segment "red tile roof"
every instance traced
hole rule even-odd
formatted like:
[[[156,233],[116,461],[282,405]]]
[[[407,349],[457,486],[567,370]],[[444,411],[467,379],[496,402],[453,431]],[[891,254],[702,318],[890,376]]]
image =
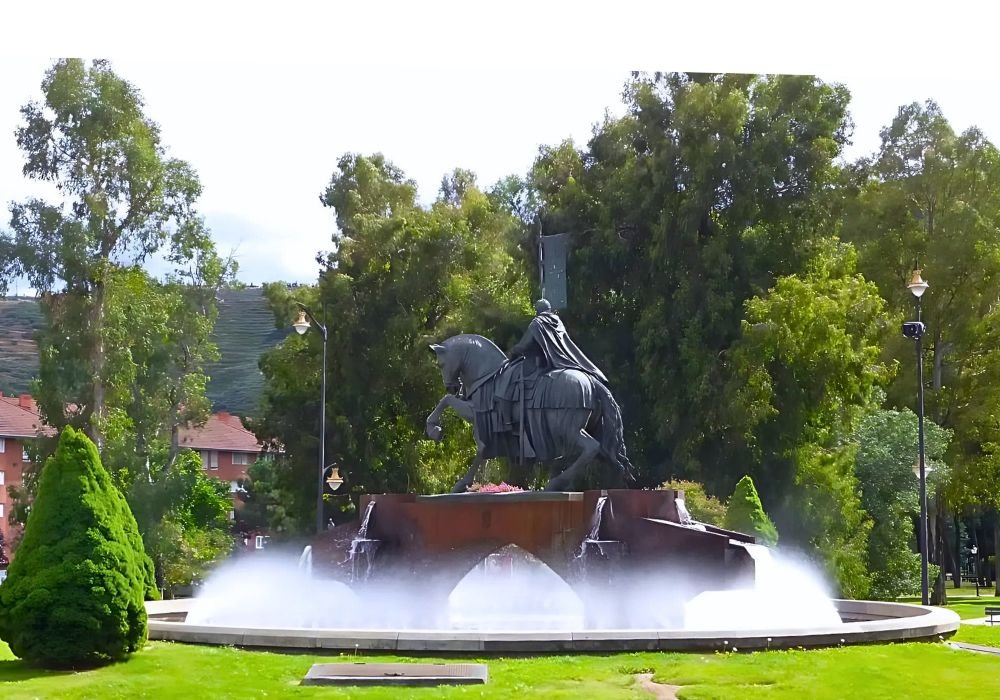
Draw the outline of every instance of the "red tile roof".
[[[0,437],[23,438],[38,437],[40,427],[44,433],[52,433],[42,422],[33,399],[27,394],[16,397],[11,397],[0,395]]]
[[[210,416],[207,422],[199,428],[180,429],[180,447],[235,452],[261,453],[263,448],[253,433],[245,429],[239,417],[225,412],[220,412]],[[42,434],[51,435],[54,430],[42,422],[37,406],[30,395],[24,394],[17,397],[8,397],[0,393],[0,437],[17,438],[38,437],[40,427]]]
[[[204,449],[234,452],[260,453],[263,448],[254,434],[244,428],[239,417],[225,412],[220,412],[210,416],[207,422],[199,428],[180,429],[180,447],[185,448]]]

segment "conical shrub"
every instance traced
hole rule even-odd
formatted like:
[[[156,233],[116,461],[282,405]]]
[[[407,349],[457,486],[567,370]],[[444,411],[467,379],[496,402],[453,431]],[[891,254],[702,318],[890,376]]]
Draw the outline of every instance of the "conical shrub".
[[[141,647],[148,636],[144,598],[156,596],[153,566],[144,549],[135,520],[125,500],[102,465],[96,447],[83,433],[68,426],[63,430],[56,452],[45,464],[39,478],[38,489],[16,557],[9,567],[7,580],[0,586],[0,636],[22,660],[45,667],[68,668],[92,666],[122,659]]]
[[[725,519],[725,527],[732,530],[755,536],[760,543],[772,546],[778,543],[778,534],[774,525],[763,509],[758,493],[750,476],[744,476],[738,483],[728,504]]]

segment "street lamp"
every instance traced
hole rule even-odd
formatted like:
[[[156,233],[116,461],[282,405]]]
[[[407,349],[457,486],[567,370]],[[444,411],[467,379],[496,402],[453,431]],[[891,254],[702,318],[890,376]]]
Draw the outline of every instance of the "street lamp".
[[[339,466],[333,465],[326,470],[330,473],[326,476],[325,481],[332,491],[336,492],[343,483],[343,479],[339,472]]]
[[[927,470],[925,462],[924,409],[924,390],[922,356],[922,338],[927,329],[921,320],[921,297],[930,285],[922,279],[920,268],[913,271],[911,280],[907,287],[916,299],[917,321],[903,323],[902,330],[904,336],[915,340],[917,360],[918,408],[918,461],[914,469],[919,479],[920,499],[920,515],[919,534],[921,558],[921,586],[922,602],[925,606],[929,604],[928,559],[928,537],[926,479]]]
[[[322,359],[320,418],[319,462],[316,513],[316,522],[317,534],[322,534],[324,530],[323,511],[323,499],[326,468],[325,459],[325,442],[326,422],[325,418],[327,359],[327,344],[328,336],[326,326],[318,321],[304,304],[298,303],[300,309],[298,319],[292,324],[298,335],[304,335],[313,324],[321,332],[323,344]]]

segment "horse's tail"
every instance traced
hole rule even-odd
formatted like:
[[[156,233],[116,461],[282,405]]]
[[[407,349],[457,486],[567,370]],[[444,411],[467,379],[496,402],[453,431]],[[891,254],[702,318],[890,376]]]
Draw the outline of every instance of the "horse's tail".
[[[620,409],[611,392],[605,384],[596,378],[592,378],[592,383],[598,395],[601,408],[601,414],[600,449],[611,462],[619,467],[627,484],[631,485],[635,483],[637,475],[633,466],[627,457],[623,432],[623,423]]]

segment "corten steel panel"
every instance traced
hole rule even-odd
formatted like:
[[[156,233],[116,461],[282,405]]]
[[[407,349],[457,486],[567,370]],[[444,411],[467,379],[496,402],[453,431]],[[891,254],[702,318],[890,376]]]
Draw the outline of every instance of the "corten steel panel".
[[[742,547],[730,544],[730,535],[753,541],[747,536],[716,529],[707,532],[679,525],[675,501],[682,492],[670,491],[609,490],[559,494],[525,493],[502,495],[468,495],[416,496],[404,494],[387,494],[361,497],[360,512],[363,516],[369,502],[375,500],[367,536],[380,541],[374,575],[380,577],[417,576],[423,579],[427,588],[445,596],[464,574],[490,553],[511,543],[539,558],[564,579],[573,579],[572,560],[590,530],[599,497],[606,496],[598,539],[618,542],[622,555],[614,565],[620,572],[648,570],[697,574],[708,582],[738,584],[753,572],[753,561]],[[331,551],[332,532],[316,548],[316,553]],[[354,533],[361,523],[354,522]]]
[[[516,544],[531,553],[550,549],[555,541],[574,535],[583,529],[586,523],[582,500],[546,501],[523,500],[512,497],[508,502],[501,499],[481,499],[474,496],[439,501],[385,495],[373,497],[376,502],[368,535],[397,544],[402,548],[419,547],[428,551],[449,551],[488,540],[506,544]]]

